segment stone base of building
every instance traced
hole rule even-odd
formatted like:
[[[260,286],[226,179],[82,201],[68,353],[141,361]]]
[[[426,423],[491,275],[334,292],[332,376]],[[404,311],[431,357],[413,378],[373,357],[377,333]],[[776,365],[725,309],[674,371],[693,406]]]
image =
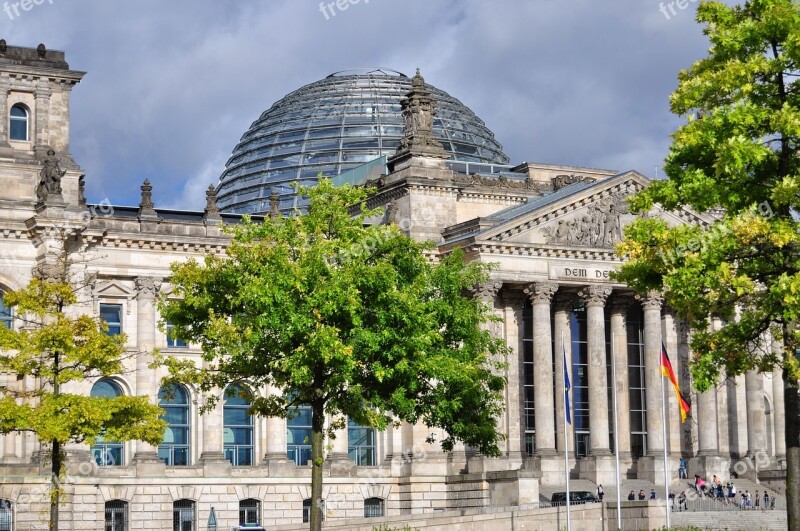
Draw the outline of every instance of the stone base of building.
[[[715,474],[722,482],[731,476],[731,462],[729,458],[717,455],[699,455],[689,460],[688,477],[687,481],[692,482],[695,474],[699,475],[707,481],[712,479]],[[756,481],[754,475],[752,480]]]
[[[580,479],[585,479],[597,484],[614,484],[616,481],[616,463],[613,455],[604,455],[600,456],[590,456],[582,458],[579,462],[579,475]]]
[[[665,479],[665,466],[663,454],[657,455],[649,455],[641,457],[637,460],[636,469],[636,478],[657,484],[663,484]],[[671,484],[675,484],[679,481],[679,461],[669,456],[666,463],[667,469],[667,477]]]

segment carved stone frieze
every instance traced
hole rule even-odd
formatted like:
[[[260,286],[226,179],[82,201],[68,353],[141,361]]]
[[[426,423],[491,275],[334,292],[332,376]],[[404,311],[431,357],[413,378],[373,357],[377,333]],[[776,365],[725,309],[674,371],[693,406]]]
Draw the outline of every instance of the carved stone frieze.
[[[529,296],[533,304],[541,303],[545,303],[549,304],[558,289],[558,284],[551,282],[533,282],[524,289],[525,294]]]
[[[517,190],[527,192],[538,190],[534,180],[528,177],[524,180],[510,179],[506,176],[500,175],[494,178],[478,174],[456,174],[452,182],[469,186],[473,186],[493,188],[509,190]]]
[[[147,297],[149,298],[157,296],[160,290],[161,284],[161,279],[156,277],[137,277],[135,280],[135,287],[139,297]]]
[[[597,306],[605,306],[606,301],[612,292],[612,288],[604,285],[595,285],[593,286],[588,286],[584,288],[579,292],[579,296],[583,298],[588,307]]]
[[[570,174],[568,175],[557,175],[551,179],[553,190],[554,191],[560,190],[559,189],[574,183],[583,182],[592,183],[596,181],[596,179],[588,176]]]
[[[574,213],[572,219],[560,219],[557,224],[544,227],[541,230],[549,244],[591,247],[611,247],[622,239],[622,226],[621,215],[628,213],[627,195],[619,193],[602,199],[589,205],[587,209]]]

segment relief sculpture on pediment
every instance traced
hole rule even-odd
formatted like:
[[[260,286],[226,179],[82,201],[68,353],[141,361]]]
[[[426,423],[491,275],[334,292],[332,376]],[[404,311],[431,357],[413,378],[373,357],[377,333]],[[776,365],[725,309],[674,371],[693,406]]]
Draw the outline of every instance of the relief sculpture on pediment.
[[[595,203],[590,204],[587,209],[576,212],[571,220],[567,219],[560,219],[557,224],[544,227],[540,230],[549,244],[591,247],[611,247],[622,239],[622,223],[621,216],[628,213],[628,207],[625,195],[620,194],[607,197]]]

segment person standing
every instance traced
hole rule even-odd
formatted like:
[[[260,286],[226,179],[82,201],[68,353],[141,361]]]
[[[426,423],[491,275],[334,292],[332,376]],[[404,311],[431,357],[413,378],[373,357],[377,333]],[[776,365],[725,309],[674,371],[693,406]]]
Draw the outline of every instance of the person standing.
[[[634,501],[636,498],[635,491],[633,490],[631,490],[629,494],[627,499],[630,501]]]
[[[640,489],[638,496],[638,499],[641,500],[645,500],[645,493],[643,489]]]
[[[686,479],[688,478],[687,471],[687,463],[685,458],[681,456],[679,464],[679,479]]]
[[[604,490],[602,484],[599,484],[596,491],[598,499],[602,502],[603,500],[604,494]]]
[[[763,510],[766,510],[770,508],[770,497],[768,491],[765,490],[764,493],[763,499],[764,501],[763,506]]]
[[[754,501],[754,506],[755,510],[760,510],[760,498],[759,491],[757,491],[755,492]]]
[[[650,501],[651,500],[655,500],[656,498],[656,492],[653,490],[655,489],[651,489],[649,496]]]

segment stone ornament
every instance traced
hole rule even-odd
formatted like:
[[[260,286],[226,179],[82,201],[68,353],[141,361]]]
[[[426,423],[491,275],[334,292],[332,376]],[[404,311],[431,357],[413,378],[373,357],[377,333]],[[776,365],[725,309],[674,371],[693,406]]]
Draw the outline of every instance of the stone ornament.
[[[545,303],[549,304],[558,289],[558,284],[550,282],[535,282],[527,286],[523,291],[530,299],[533,304],[541,303]]]
[[[542,228],[541,232],[546,238],[548,244],[552,244],[591,247],[611,247],[622,239],[622,230],[621,215],[629,213],[626,196],[622,194],[616,194],[589,205],[588,210],[576,212],[572,220],[559,220],[558,224]]]
[[[394,201],[390,201],[387,206],[386,211],[386,223],[391,224],[396,224],[398,220],[398,204]]]
[[[49,196],[60,196],[62,191],[61,184],[61,180],[66,173],[66,170],[62,170],[60,166],[60,160],[55,156],[55,152],[52,148],[47,150],[47,155],[42,163],[42,167],[39,174],[40,180],[36,191],[39,202],[46,202]]]
[[[141,192],[141,201],[139,207],[139,216],[157,216],[157,213],[154,208],[154,204],[152,200],[152,191],[153,187],[146,178],[140,188]]]
[[[502,287],[503,283],[498,281],[491,281],[484,284],[473,287],[470,291],[474,297],[480,297],[481,299],[489,301],[494,300]]]
[[[510,179],[504,175],[500,175],[496,178],[492,178],[478,174],[473,174],[469,175],[463,174],[456,174],[452,182],[459,184],[464,184],[468,186],[476,186],[511,190],[530,191],[536,191],[538,190],[532,178],[527,178],[524,180]]]
[[[217,206],[217,198],[216,189],[212,183],[206,191],[206,200],[207,202],[204,211],[203,219],[205,220],[212,219],[216,220],[220,220],[221,218],[220,212]]]
[[[156,277],[136,277],[134,281],[136,290],[138,294],[138,297],[144,297],[153,298],[158,295],[161,285],[161,279]]]
[[[280,196],[274,188],[269,197],[270,210],[269,211],[269,217],[273,219],[281,218],[280,205]]]
[[[612,292],[612,288],[607,286],[597,285],[599,286],[588,286],[579,292],[579,296],[585,300],[587,307],[598,306],[604,306],[608,297],[609,297]]]
[[[425,82],[418,68],[416,74],[412,79],[412,88],[401,101],[402,114],[404,121],[404,133],[396,153],[392,159],[408,154],[439,158],[449,158],[449,155],[440,142],[433,134],[433,118],[436,114],[436,103],[429,90],[425,88]]]
[[[662,309],[664,298],[660,291],[652,290],[644,295],[639,295],[636,297],[640,300],[643,310],[656,310],[660,311]]]
[[[580,182],[594,183],[597,179],[587,176],[569,174],[571,175],[557,175],[551,179],[553,190],[554,192],[566,186]]]
[[[42,43],[40,43],[37,47],[37,54],[40,59],[44,59],[46,56],[46,46]]]

